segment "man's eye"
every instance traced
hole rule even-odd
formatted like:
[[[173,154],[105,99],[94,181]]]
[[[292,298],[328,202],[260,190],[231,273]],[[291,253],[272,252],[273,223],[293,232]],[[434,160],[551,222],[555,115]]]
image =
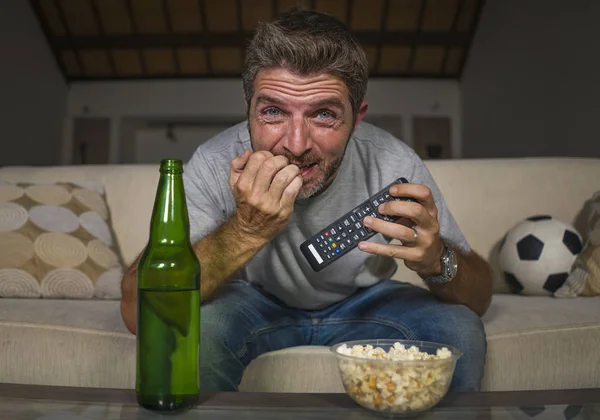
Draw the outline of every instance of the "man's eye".
[[[331,112],[327,110],[322,110],[317,113],[317,116],[322,119],[327,119],[334,118],[334,114]]]
[[[281,111],[279,109],[275,108],[268,108],[262,112],[266,115],[269,116],[277,116],[281,115]]]

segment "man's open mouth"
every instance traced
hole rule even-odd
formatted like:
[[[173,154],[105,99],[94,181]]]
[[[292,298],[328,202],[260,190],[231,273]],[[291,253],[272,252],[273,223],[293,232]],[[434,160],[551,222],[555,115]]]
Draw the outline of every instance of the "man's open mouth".
[[[303,165],[297,165],[301,171],[303,171],[307,169],[311,168],[317,164],[315,163],[309,163],[311,164]]]
[[[304,165],[297,165],[299,168],[302,176],[305,177],[309,175],[313,170],[313,169],[317,167],[317,163],[310,163],[312,164]]]

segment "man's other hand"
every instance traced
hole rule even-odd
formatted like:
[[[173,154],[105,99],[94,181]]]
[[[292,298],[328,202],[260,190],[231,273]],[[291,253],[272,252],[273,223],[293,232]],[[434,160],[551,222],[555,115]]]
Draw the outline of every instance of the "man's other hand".
[[[410,197],[416,201],[392,200],[380,205],[378,210],[382,215],[395,216],[401,216],[396,222],[389,222],[369,216],[363,221],[364,225],[377,232],[400,241],[403,245],[389,244],[381,244],[364,241],[359,244],[359,248],[366,252],[402,259],[408,268],[424,276],[440,275],[441,271],[441,258],[444,248],[444,244],[439,234],[440,227],[437,216],[437,209],[431,190],[424,185],[407,183],[395,185],[390,188],[390,195],[394,197]]]

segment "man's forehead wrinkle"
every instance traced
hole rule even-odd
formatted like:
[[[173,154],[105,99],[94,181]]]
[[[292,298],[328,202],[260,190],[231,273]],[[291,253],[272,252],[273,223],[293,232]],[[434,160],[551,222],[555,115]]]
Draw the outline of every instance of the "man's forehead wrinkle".
[[[258,86],[257,93],[257,98],[264,98],[271,99],[274,101],[283,101],[277,97],[277,93],[285,95],[300,95],[304,96],[323,95],[329,95],[329,98],[321,98],[324,100],[334,99],[341,102],[341,98],[344,94],[344,90],[343,87],[336,84],[327,86],[321,85],[312,87],[307,89],[302,87],[291,84],[271,83],[262,83]]]
[[[342,84],[334,82],[326,82],[322,81],[302,84],[292,81],[270,80],[264,80],[259,82],[257,86],[259,90],[272,88],[277,89],[295,91],[300,91],[323,90],[321,89],[340,91],[345,90]]]

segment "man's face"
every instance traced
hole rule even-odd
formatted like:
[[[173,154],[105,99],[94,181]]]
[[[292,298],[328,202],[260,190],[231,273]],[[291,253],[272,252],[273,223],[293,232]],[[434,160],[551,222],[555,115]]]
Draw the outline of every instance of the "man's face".
[[[250,135],[254,151],[266,150],[276,155],[282,155],[300,168],[303,179],[303,185],[298,195],[299,200],[319,194],[331,184],[341,163],[347,143],[355,125],[361,121],[367,109],[367,103],[363,103],[354,123],[347,86],[341,80],[332,75],[299,76],[282,69],[268,69],[258,73],[254,83],[254,94],[248,109]]]

